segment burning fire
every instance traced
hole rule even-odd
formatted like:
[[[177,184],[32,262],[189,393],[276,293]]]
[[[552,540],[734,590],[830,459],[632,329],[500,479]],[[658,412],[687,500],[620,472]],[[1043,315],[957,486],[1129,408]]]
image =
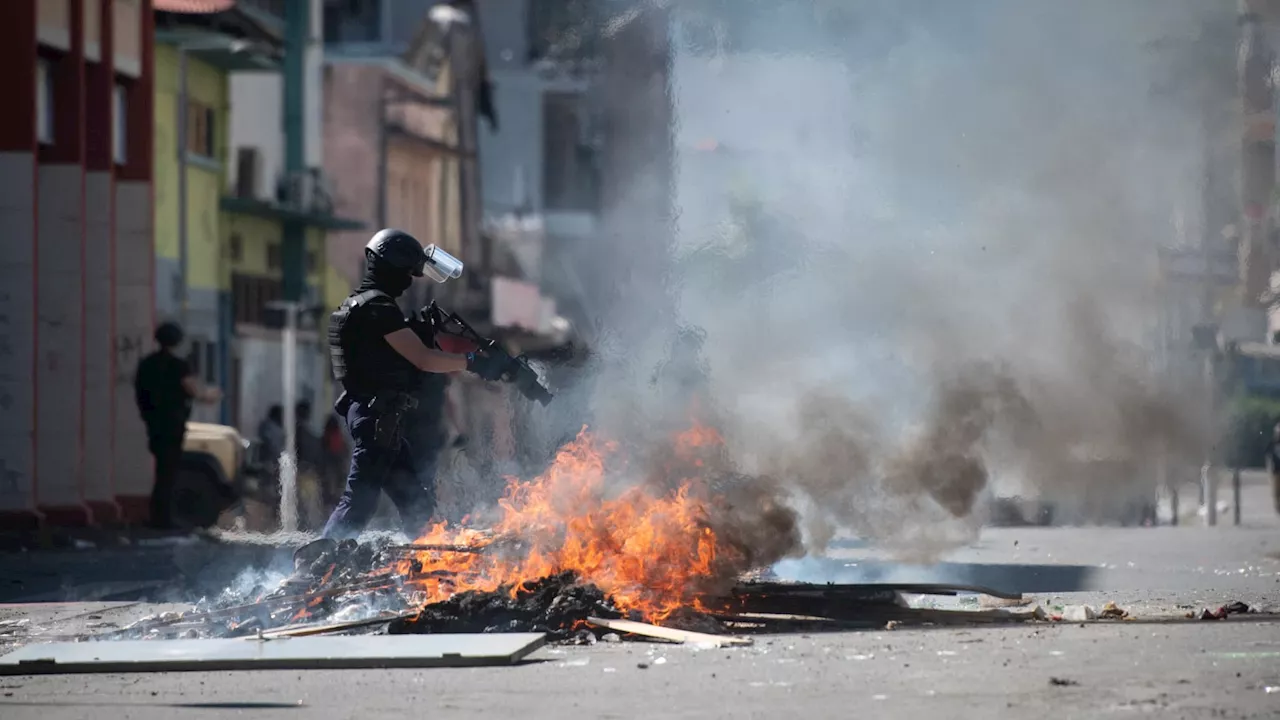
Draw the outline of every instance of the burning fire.
[[[416,541],[419,545],[487,546],[484,552],[421,551],[402,562],[396,571],[410,577],[427,604],[466,590],[491,591],[509,585],[513,595],[527,582],[572,570],[584,581],[599,586],[621,610],[659,622],[681,607],[699,608],[700,591],[710,578],[722,576],[726,567],[737,567],[736,552],[720,543],[708,523],[709,495],[705,482],[693,477],[676,478],[670,490],[638,485],[614,494],[606,487],[608,461],[617,456],[617,444],[599,440],[584,428],[574,441],[561,448],[549,469],[531,482],[511,479],[500,505],[500,519],[488,532],[437,524]],[[711,428],[696,426],[676,437],[672,449],[676,462],[667,464],[668,473],[675,468],[701,469],[705,452],[721,445],[723,439]]]

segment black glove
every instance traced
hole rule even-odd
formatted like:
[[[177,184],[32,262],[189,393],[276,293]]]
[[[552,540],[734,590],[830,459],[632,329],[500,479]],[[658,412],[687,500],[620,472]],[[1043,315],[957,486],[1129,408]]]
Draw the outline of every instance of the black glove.
[[[489,354],[481,352],[472,352],[467,354],[467,370],[487,381],[499,381],[507,368],[509,360],[497,353]]]

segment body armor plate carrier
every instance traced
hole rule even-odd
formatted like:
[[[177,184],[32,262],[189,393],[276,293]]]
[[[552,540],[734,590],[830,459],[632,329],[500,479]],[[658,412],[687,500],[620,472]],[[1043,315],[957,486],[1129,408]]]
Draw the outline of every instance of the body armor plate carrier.
[[[377,298],[390,296],[379,290],[371,289],[353,295],[347,298],[337,310],[331,315],[328,332],[328,340],[333,378],[336,381],[346,384],[347,372],[346,350],[344,346],[344,330],[353,310]]]

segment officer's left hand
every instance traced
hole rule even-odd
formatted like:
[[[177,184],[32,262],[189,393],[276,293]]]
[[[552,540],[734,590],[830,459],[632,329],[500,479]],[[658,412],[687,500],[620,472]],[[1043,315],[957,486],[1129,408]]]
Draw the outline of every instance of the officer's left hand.
[[[467,370],[487,381],[496,381],[501,379],[507,368],[508,360],[499,354],[489,354],[482,352],[468,353]]]

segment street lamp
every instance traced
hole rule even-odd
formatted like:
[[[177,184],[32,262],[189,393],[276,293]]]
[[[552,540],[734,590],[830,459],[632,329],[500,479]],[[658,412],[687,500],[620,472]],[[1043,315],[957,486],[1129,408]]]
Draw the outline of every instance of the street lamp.
[[[298,319],[301,313],[306,311],[317,312],[319,308],[306,306],[295,301],[273,301],[266,304],[267,309],[283,310],[282,343],[282,406],[285,435],[285,447],[279,460],[280,502],[279,513],[282,530],[292,532],[298,529],[297,461],[296,444],[296,356]]]

